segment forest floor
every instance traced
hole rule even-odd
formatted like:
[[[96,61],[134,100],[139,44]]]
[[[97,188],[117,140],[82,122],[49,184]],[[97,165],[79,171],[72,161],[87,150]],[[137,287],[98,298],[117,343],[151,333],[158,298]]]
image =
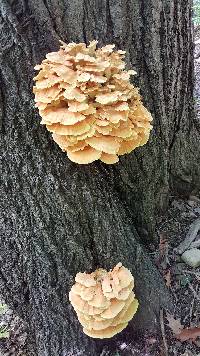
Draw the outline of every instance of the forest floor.
[[[111,353],[106,350],[99,355],[93,356],[132,356],[200,356],[200,267],[196,268],[189,267],[181,258],[177,251],[177,248],[181,242],[185,240],[187,234],[190,229],[192,224],[200,218],[200,198],[196,196],[190,196],[187,200],[171,197],[170,204],[168,210],[159,220],[157,226],[157,233],[159,242],[159,247],[152,251],[151,254],[174,298],[174,309],[172,315],[167,315],[161,312],[160,319],[162,334],[159,340],[151,335],[144,335],[139,338],[130,344],[122,341],[116,344],[116,350]],[[2,304],[0,299],[0,356],[28,356],[26,349],[27,331],[26,327],[18,317],[8,308]],[[196,79],[195,100],[197,112],[197,117],[200,118],[200,25],[199,29],[195,28],[195,40],[196,44],[195,53],[195,73]],[[196,243],[200,248],[200,230],[195,239]]]

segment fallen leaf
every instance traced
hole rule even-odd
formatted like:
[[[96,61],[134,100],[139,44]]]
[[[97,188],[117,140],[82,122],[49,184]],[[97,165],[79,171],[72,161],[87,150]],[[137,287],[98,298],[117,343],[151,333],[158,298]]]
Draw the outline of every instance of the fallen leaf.
[[[152,345],[154,345],[158,340],[154,337],[150,337],[146,340],[147,342],[147,344]]]
[[[200,336],[200,327],[184,328],[179,319],[176,319],[171,315],[167,313],[166,317],[168,321],[168,325],[172,331],[176,339],[182,342],[186,341],[190,341],[195,342],[198,336],[199,338]]]
[[[166,317],[168,321],[168,325],[172,331],[174,335],[176,335],[180,334],[183,328],[183,325],[181,324],[179,319],[176,319],[171,315],[167,313]]]
[[[167,269],[169,263],[168,256],[168,241],[167,234],[164,232],[160,232],[159,234],[160,238],[159,247],[159,253],[158,266],[160,266],[163,270]]]
[[[166,282],[166,286],[169,287],[171,286],[171,271],[169,270],[165,272],[164,277],[164,278]]]
[[[166,236],[166,234],[164,233],[160,233],[159,251],[159,256],[161,261],[162,259],[165,255],[167,250],[168,250],[168,242]]]
[[[175,337],[182,342],[190,340],[194,342],[198,336],[199,338],[200,336],[200,327],[195,327],[193,328],[188,328],[182,329],[180,333],[176,334]]]

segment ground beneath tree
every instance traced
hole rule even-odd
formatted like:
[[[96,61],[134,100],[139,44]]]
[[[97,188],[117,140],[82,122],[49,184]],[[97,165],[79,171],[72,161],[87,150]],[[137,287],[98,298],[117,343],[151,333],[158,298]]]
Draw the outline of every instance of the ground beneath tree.
[[[193,340],[181,341],[176,338],[172,329],[181,324],[183,328],[187,328],[200,327],[200,268],[192,268],[187,266],[181,259],[175,248],[184,240],[191,225],[194,221],[200,218],[200,198],[196,196],[191,196],[188,200],[179,199],[171,197],[169,208],[165,215],[161,216],[157,225],[157,233],[159,244],[159,248],[152,246],[150,252],[174,298],[174,310],[171,319],[161,312],[160,319],[162,334],[159,339],[150,334],[140,335],[130,345],[124,338],[116,344],[116,348],[112,351],[105,350],[99,355],[94,356],[165,356],[200,356],[200,337],[197,337]],[[25,324],[9,309],[2,311],[0,307],[0,356],[33,356],[27,353],[27,329]],[[195,40],[196,44],[195,53],[195,73],[196,79],[195,100],[197,112],[197,116],[200,120],[200,27],[195,29]],[[6,330],[10,335],[4,339],[1,333]],[[196,239],[198,242],[199,235]]]

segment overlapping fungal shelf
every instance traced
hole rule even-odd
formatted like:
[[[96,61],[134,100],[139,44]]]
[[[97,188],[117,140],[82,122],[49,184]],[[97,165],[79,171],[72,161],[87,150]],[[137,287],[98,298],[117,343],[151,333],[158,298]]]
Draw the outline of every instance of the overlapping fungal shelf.
[[[134,286],[134,279],[130,271],[119,263],[109,272],[103,269],[99,269],[90,274],[84,273],[78,273],[75,278],[76,283],[73,285],[69,294],[69,299],[78,316],[78,319],[83,327],[83,332],[89,336],[95,338],[110,338],[124,329],[137,311],[138,306],[138,302],[132,290]]]
[[[132,70],[126,71],[124,59],[125,51],[114,51],[114,45],[107,45],[101,48],[96,49],[97,41],[93,41],[87,46],[83,43],[63,43],[58,52],[48,53],[40,65],[36,65],[35,69],[40,71],[34,79],[35,83],[34,89],[36,106],[42,118],[42,122],[52,134],[54,140],[73,162],[80,164],[87,164],[99,159],[105,163],[110,164],[118,162],[120,156],[129,153],[137,147],[145,144],[148,140],[151,128],[152,116],[143,105],[137,89],[130,82],[130,76],[136,73]]]

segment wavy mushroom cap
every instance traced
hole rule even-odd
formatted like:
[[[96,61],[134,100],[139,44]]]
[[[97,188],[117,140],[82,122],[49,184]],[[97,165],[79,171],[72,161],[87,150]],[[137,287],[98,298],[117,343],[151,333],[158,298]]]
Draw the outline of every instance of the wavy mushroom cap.
[[[137,147],[145,144],[148,140],[151,128],[152,116],[143,105],[138,90],[130,82],[130,76],[136,74],[134,70],[124,71],[125,65],[123,59],[126,51],[113,51],[115,45],[107,45],[101,48],[96,49],[97,41],[93,41],[87,46],[83,43],[71,43],[67,44],[63,43],[58,52],[48,53],[40,65],[36,65],[35,69],[40,71],[34,79],[35,83],[34,89],[36,106],[42,118],[41,124],[46,125],[47,129],[53,133],[53,138],[63,151],[67,152],[68,158],[72,161],[79,164],[88,164],[98,159],[107,164],[113,164],[119,161],[119,156],[129,153]]]
[[[123,330],[127,326],[129,321],[132,319],[138,308],[138,302],[132,290],[134,286],[134,279],[130,271],[119,263],[109,272],[103,269],[99,269],[90,274],[86,273],[78,273],[75,278],[76,283],[73,285],[69,294],[69,299],[78,316],[79,321],[83,327],[83,332],[89,336],[96,338],[108,338],[113,336]]]

